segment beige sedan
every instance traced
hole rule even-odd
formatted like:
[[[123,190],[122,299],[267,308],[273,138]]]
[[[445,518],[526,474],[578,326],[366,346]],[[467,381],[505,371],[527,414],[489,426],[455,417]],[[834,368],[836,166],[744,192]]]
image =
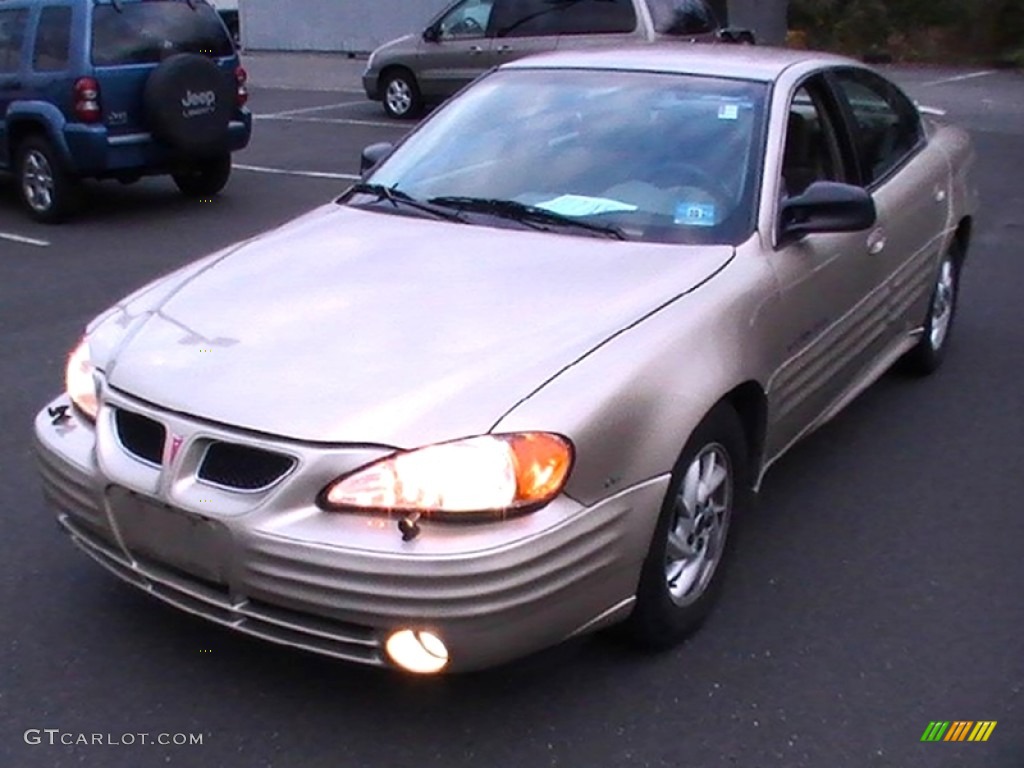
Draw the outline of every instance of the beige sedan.
[[[340,198],[272,232],[199,261],[136,292],[94,320],[69,359],[65,392],[40,412],[34,429],[45,493],[74,544],[113,574],[186,611],[251,635],[348,660],[427,674],[487,667],[619,622],[644,647],[667,647],[696,629],[712,607],[726,570],[731,536],[771,464],[894,365],[928,374],[945,358],[976,206],[969,140],[963,131],[925,118],[895,85],[853,61],[801,51],[647,48],[527,58],[494,71],[443,108],[396,148],[378,145],[364,152],[365,178]]]

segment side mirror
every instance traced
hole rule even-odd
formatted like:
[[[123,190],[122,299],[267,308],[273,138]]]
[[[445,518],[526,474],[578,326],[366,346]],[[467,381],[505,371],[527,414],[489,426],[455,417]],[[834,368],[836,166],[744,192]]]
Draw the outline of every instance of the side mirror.
[[[812,233],[834,233],[863,231],[872,227],[878,218],[873,198],[864,188],[841,183],[820,181],[811,184],[801,195],[787,199],[782,204],[780,218],[780,239],[793,240]]]
[[[434,43],[438,42],[440,38],[440,31],[438,25],[435,24],[425,29],[422,35],[422,39],[427,42]]]
[[[360,174],[365,176],[368,172],[374,168],[394,150],[394,144],[387,142],[382,142],[370,145],[364,148],[361,154],[360,163]]]

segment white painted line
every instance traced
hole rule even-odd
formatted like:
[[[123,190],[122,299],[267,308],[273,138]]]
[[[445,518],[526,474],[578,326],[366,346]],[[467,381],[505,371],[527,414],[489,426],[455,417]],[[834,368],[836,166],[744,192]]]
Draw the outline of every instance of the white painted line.
[[[318,123],[328,124],[368,126],[407,130],[412,127],[414,123],[391,122],[340,118],[327,118],[292,116],[279,117],[275,115],[258,115],[254,117],[259,120],[275,120],[295,122]]]
[[[282,169],[248,165],[234,164],[232,168],[240,170],[275,175],[283,175],[313,178],[354,181],[361,179],[359,175],[325,172]]]
[[[352,101],[297,109],[285,110],[278,112],[265,115],[260,115],[257,117],[272,118],[278,118],[311,113],[321,111],[325,111],[356,105],[364,105],[369,102],[364,101]]]
[[[946,110],[940,108],[918,105],[919,112],[926,115],[937,116],[944,116],[948,114]]]
[[[923,83],[921,87],[927,87],[955,83],[992,75],[998,72],[995,70],[985,70],[957,76],[940,79]]]
[[[13,242],[41,247],[48,247],[52,244],[47,241],[18,235],[10,233],[0,232],[0,240],[5,240]]]

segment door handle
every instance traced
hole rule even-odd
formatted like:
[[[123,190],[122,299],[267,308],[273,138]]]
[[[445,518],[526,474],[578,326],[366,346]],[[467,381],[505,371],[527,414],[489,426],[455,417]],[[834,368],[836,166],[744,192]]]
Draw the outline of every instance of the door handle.
[[[887,238],[885,230],[882,227],[874,230],[869,234],[867,242],[869,252],[872,256],[880,254],[885,250],[887,243]]]
[[[469,52],[474,55],[483,53],[483,48],[478,45],[473,45],[469,47]]]
[[[511,46],[507,45],[502,45],[497,48],[498,53],[506,53],[510,51],[511,51]]]

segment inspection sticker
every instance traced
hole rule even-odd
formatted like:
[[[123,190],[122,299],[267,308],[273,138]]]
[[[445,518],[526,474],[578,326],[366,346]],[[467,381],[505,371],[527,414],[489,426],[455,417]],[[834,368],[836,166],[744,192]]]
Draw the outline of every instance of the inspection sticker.
[[[710,227],[715,226],[717,222],[715,205],[684,202],[677,205],[674,219],[675,223],[680,225]]]
[[[719,107],[718,118],[721,120],[738,120],[739,116],[739,106],[736,104],[724,104]]]

